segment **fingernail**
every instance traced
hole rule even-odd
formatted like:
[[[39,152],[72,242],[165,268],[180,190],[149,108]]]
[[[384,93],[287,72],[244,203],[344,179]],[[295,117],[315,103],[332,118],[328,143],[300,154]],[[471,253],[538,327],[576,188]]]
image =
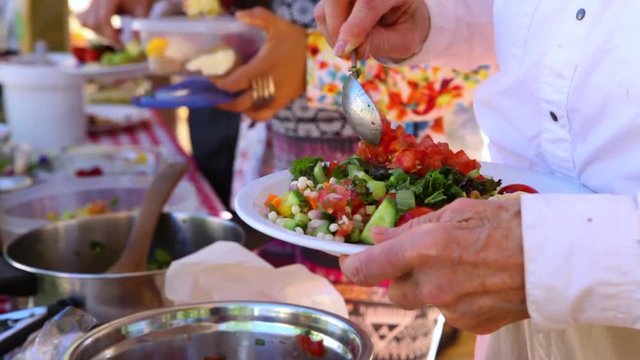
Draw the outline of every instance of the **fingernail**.
[[[336,44],[334,48],[335,55],[342,57],[345,53],[345,50],[347,45],[345,41],[341,40],[339,40]]]

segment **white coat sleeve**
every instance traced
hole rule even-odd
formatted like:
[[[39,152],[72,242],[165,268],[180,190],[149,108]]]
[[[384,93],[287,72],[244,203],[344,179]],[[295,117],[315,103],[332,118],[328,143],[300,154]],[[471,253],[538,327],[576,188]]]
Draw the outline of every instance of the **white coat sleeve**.
[[[421,51],[403,63],[403,65],[426,64],[463,70],[472,70],[483,64],[493,65],[496,63],[495,56],[495,44],[493,22],[493,0],[425,0],[429,9],[431,21],[431,31]]]
[[[525,264],[525,278],[527,305],[532,321],[538,326],[549,328],[560,328],[576,324],[595,324],[640,329],[640,228],[637,204],[632,197],[613,195],[532,195],[521,197]]]

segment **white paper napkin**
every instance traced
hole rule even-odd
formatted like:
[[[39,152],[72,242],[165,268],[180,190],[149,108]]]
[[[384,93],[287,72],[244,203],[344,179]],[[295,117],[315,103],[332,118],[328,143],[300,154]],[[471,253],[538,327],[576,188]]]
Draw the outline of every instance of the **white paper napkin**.
[[[237,243],[228,241],[219,241],[191,255],[173,262],[167,272],[165,282],[165,296],[176,304],[182,304],[213,301],[262,301],[281,302],[311,307],[331,312],[346,318],[348,313],[344,299],[329,281],[312,273],[302,265],[292,265],[276,269],[258,256]]]

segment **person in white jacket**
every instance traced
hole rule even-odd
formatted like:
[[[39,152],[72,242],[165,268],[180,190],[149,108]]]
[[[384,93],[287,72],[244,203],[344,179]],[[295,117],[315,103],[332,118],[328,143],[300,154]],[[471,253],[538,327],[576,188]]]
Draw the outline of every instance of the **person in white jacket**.
[[[639,1],[555,0],[408,0],[366,1],[323,0],[315,10],[318,24],[341,57],[355,50],[362,56],[369,54],[390,63],[425,63],[462,68],[495,61],[500,70],[476,92],[475,109],[478,121],[490,140],[491,159],[572,179],[598,193],[591,195],[531,195],[510,201],[462,200],[400,228],[375,232],[378,244],[361,253],[340,260],[343,271],[358,284],[369,285],[393,277],[390,299],[401,307],[414,308],[427,304],[437,305],[451,324],[481,334],[491,334],[486,352],[476,354],[491,359],[640,359],[640,230],[637,197],[640,183],[640,47],[635,45],[640,30]]]

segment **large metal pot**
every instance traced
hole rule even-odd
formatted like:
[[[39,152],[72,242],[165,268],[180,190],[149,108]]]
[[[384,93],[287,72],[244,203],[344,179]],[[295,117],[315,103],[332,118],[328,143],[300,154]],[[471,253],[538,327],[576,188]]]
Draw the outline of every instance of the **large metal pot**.
[[[257,359],[281,359],[368,360],[373,359],[373,345],[366,332],[355,324],[338,316],[322,311],[294,305],[258,302],[222,302],[182,306],[155,310],[120,319],[96,329],[74,343],[65,355],[64,360],[93,360],[102,359],[125,360],[131,359],[182,360],[221,359],[232,360]],[[322,357],[315,357],[303,350],[295,336],[307,333],[312,337],[322,338],[325,352]]]
[[[130,213],[116,213],[107,215],[57,223],[29,232],[5,246],[4,255],[8,262],[17,268],[35,274],[37,282],[37,293],[34,298],[37,305],[48,305],[60,299],[72,297],[84,303],[85,309],[102,323],[142,311],[172,305],[164,295],[164,270],[117,274],[103,274],[116,261],[123,249],[135,217]],[[183,257],[220,240],[225,240],[243,243],[245,236],[243,230],[233,223],[211,217],[172,213],[163,215],[156,230],[151,253],[160,248],[170,253],[173,259]]]

